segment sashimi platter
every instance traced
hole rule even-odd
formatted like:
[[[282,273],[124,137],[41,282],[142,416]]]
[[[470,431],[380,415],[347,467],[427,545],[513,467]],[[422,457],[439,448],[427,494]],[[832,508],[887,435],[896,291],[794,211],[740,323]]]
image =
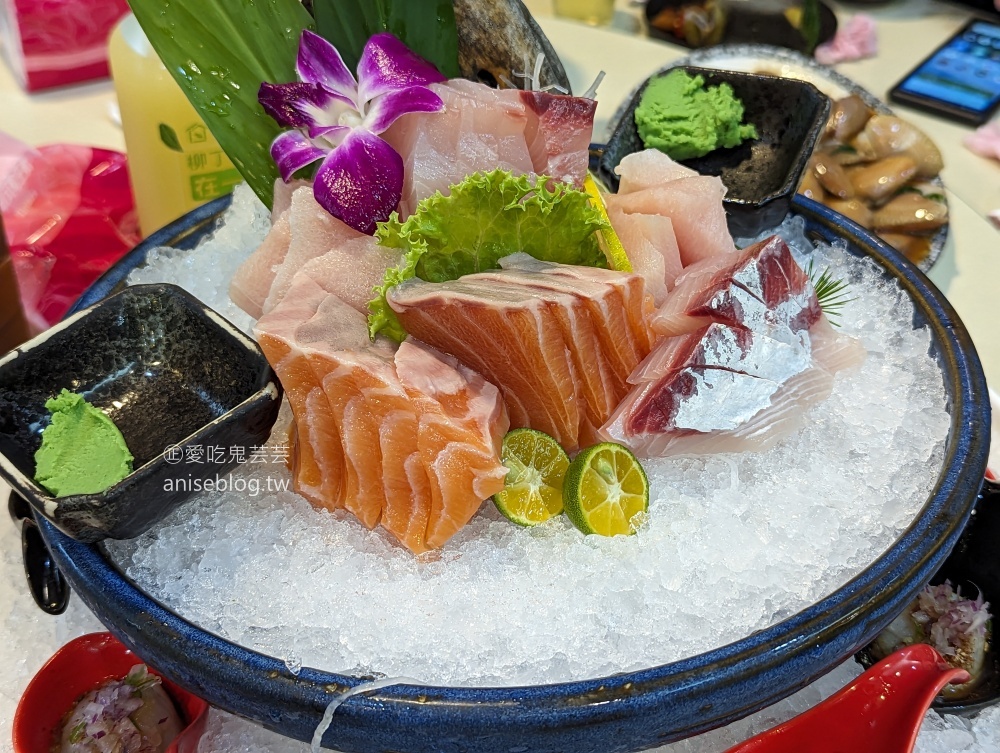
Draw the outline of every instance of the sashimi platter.
[[[218,26],[238,35],[284,28],[283,42],[260,44],[261,55],[286,55],[256,81],[231,81],[233,98],[252,88],[243,140],[230,138],[227,119],[203,104],[214,82],[195,78],[188,91],[247,179],[195,249],[152,248],[126,282],[178,284],[255,339],[286,397],[268,443],[137,538],[84,547],[47,528],[46,537],[73,584],[115,632],[175,680],[215,703],[289,735],[344,750],[628,750],[670,741],[744,715],[801,687],[870,640],[925,582],[956,540],[982,477],[980,375],[974,352],[943,298],[906,262],[836,214],[800,198],[786,221],[754,238],[731,237],[721,178],[697,173],[658,147],[622,159],[618,193],[608,193],[587,171],[597,97],[626,96],[597,88],[573,97],[554,54],[518,3],[401,3],[368,33],[330,33],[329,5],[268,0],[245,11],[265,19]],[[763,137],[721,91],[704,92],[696,78],[673,83],[654,120],[662,135],[720,148]],[[184,1],[135,3],[140,22],[169,66],[210,69],[192,50],[250,49],[248,45],[202,43],[184,24]],[[505,72],[494,72],[462,42],[494,24],[524,31]],[[427,43],[405,8],[430,5],[457,30],[458,51]],[[201,455],[182,446],[174,481]],[[101,593],[92,578],[121,584]]]

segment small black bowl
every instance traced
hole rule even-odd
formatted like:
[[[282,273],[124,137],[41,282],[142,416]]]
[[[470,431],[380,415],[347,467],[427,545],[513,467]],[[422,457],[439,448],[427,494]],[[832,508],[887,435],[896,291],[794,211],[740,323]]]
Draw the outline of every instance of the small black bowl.
[[[281,386],[255,342],[188,293],[171,284],[133,286],[69,318],[0,359],[0,474],[31,507],[72,538],[88,543],[107,538],[130,538],[139,535],[187,499],[200,484],[226,471],[266,442],[280,407]],[[80,394],[114,420],[135,459],[133,473],[103,493],[55,498],[34,482],[35,455],[50,417],[44,403],[64,388]]]
[[[954,586],[960,588],[963,597],[974,598],[981,593],[990,606],[990,612],[993,616],[993,635],[987,649],[982,681],[966,696],[960,699],[950,699],[939,696],[932,705],[936,710],[964,715],[972,715],[1000,701],[1000,647],[997,642],[1000,631],[1000,622],[996,617],[1000,608],[1000,557],[997,552],[1000,541],[1000,484],[986,480],[968,523],[951,554],[931,579],[931,584],[938,585],[947,580]],[[866,669],[877,662],[872,649],[874,644],[870,644],[856,654],[856,660]]]
[[[763,230],[780,224],[788,212],[800,179],[829,115],[830,100],[808,82],[763,75],[683,66],[688,74],[702,76],[709,87],[727,82],[744,105],[744,120],[756,127],[760,138],[747,140],[735,147],[718,149],[704,156],[681,162],[702,174],[720,176],[727,189],[724,202],[730,232],[736,237],[751,237]],[[651,78],[646,80],[633,97],[610,138],[598,165],[598,176],[608,188],[617,191],[619,180],[614,171],[624,157],[645,148],[635,124],[634,113]]]

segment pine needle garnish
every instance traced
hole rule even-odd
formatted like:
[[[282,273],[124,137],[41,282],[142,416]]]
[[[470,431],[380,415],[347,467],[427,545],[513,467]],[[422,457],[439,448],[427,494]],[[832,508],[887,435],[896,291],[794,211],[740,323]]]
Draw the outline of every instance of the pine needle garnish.
[[[855,300],[854,296],[849,296],[849,283],[833,277],[828,267],[818,276],[812,260],[810,260],[806,273],[813,286],[822,311],[833,326],[840,326],[838,319],[845,305]]]

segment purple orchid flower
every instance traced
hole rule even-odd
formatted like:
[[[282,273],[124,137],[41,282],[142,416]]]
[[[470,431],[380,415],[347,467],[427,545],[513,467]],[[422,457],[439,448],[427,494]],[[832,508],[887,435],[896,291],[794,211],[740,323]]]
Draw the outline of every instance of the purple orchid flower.
[[[411,51],[391,33],[378,33],[369,39],[359,60],[357,80],[350,72],[335,47],[318,35],[307,30],[302,32],[296,68],[300,81],[286,84],[262,83],[257,97],[263,107],[279,124],[296,129],[282,133],[272,143],[271,154],[285,183],[297,170],[322,159],[314,180],[314,195],[319,204],[336,217],[361,232],[369,234],[397,208],[402,195],[403,163],[401,156],[380,136],[399,117],[410,112],[437,112],[445,109],[442,99],[427,86],[447,79],[431,64]]]

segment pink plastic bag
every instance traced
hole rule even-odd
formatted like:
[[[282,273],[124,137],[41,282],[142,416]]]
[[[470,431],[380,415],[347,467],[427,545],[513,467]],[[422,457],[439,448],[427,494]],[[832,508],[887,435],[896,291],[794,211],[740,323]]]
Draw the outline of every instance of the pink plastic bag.
[[[139,241],[139,233],[124,155],[115,151],[71,145],[54,145],[31,149],[10,139],[0,138],[0,207],[26,316],[33,331],[40,331],[61,319],[82,292]]]
[[[112,28],[128,10],[127,0],[0,0],[0,30],[3,34],[3,46],[15,75],[24,88],[31,91],[76,83],[108,76],[107,41]]]

